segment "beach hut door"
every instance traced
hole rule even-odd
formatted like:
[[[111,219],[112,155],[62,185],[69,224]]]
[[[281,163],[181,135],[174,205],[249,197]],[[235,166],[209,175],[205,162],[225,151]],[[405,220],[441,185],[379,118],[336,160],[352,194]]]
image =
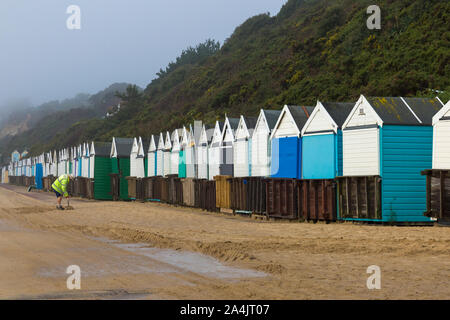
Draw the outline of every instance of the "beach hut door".
[[[222,149],[222,150],[220,162],[220,175],[228,175],[232,176],[233,174],[233,146],[227,146],[223,148]]]

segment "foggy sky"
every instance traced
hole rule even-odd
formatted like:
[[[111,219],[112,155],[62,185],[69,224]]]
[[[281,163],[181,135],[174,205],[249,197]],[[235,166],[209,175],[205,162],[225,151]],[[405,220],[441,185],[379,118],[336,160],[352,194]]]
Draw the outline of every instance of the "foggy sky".
[[[115,82],[128,82],[137,84],[144,88],[155,77],[155,73],[172,61],[188,46],[193,46],[209,38],[217,40],[221,43],[232,34],[235,28],[253,15],[269,12],[273,15],[277,13],[286,0],[68,0],[0,0],[0,106],[17,101],[28,101],[35,105],[51,100],[69,98],[80,92],[94,93]],[[78,5],[81,9],[81,30],[68,30],[65,23],[69,16],[66,12],[69,5]]]

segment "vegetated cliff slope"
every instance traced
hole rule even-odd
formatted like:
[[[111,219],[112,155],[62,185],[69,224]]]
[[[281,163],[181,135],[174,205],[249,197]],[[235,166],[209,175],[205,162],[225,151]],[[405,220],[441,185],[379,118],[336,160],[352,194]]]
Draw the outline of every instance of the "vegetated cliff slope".
[[[381,30],[368,30],[366,23],[368,18],[367,7],[374,2],[369,0],[289,0],[276,16],[258,15],[249,19],[239,27],[221,47],[197,59],[185,59],[171,65],[149,84],[142,95],[129,98],[124,107],[114,118],[102,120],[92,120],[78,123],[49,142],[46,146],[54,148],[90,139],[108,140],[113,136],[148,136],[154,133],[179,127],[196,119],[212,122],[226,114],[237,117],[241,114],[256,115],[260,108],[280,108],[285,104],[305,104],[314,105],[317,99],[332,101],[355,101],[360,94],[390,96],[440,96],[445,103],[450,98],[450,32],[448,26],[450,15],[450,2],[433,0],[381,0],[377,2],[381,9]]]
[[[22,150],[25,148],[31,148],[31,153],[41,152],[49,148],[49,144],[58,134],[65,131],[77,122],[101,118],[106,114],[108,107],[119,104],[120,99],[116,96],[116,92],[124,92],[129,84],[125,83],[116,83],[93,95],[85,94],[79,94],[72,98],[61,101],[51,101],[34,108],[33,107],[21,108],[9,114],[0,124],[0,153],[7,155],[11,153],[14,149]],[[70,140],[71,134],[66,137]]]

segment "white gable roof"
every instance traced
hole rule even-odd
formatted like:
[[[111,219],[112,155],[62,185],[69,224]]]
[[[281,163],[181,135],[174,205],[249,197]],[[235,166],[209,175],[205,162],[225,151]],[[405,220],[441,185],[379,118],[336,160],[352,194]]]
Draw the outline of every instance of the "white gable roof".
[[[141,157],[145,157],[145,153],[144,146],[143,142],[142,137],[139,137],[138,144],[138,156]]]
[[[84,144],[84,149],[83,154],[85,157],[89,157],[90,152],[89,148],[89,144],[90,143],[86,142]]]
[[[163,133],[160,133],[159,139],[158,146],[157,150],[163,150],[165,147],[164,137]]]
[[[138,141],[136,137],[134,137],[131,151],[131,154],[137,154],[139,150],[139,146]]]
[[[180,135],[178,131],[178,129],[175,129],[172,134],[173,138],[173,139],[172,151],[176,151],[175,152],[180,150]]]
[[[349,126],[359,126],[372,125],[377,124],[375,125],[383,126],[383,121],[380,116],[379,116],[371,105],[363,95],[361,95],[354,107],[345,121],[342,127],[343,130]]]
[[[116,158],[117,156],[117,154],[116,141],[114,136],[112,142],[110,157],[112,158]]]
[[[188,132],[185,126],[183,126],[182,133],[182,137],[180,142],[180,146],[184,148],[185,147],[187,146],[189,138],[188,133]]]
[[[227,118],[226,116],[224,125],[221,136],[222,136],[221,141],[222,142],[223,142],[227,140],[233,142],[234,142],[235,138],[234,131],[230,124],[228,116]]]
[[[443,117],[450,117],[450,101],[448,101],[447,104],[440,109],[433,118],[433,122],[432,120],[433,125],[437,124]]]
[[[191,123],[189,126],[190,129],[188,133],[187,131],[188,138],[186,147],[187,147],[191,148],[195,146],[195,140],[194,133]]]
[[[152,152],[156,151],[156,145],[154,137],[154,135],[151,135],[151,138],[149,147],[148,151],[149,153]]]
[[[300,130],[295,123],[295,121],[287,105],[285,105],[282,110],[280,115],[274,128],[271,134],[270,139],[271,139],[276,135],[278,130],[279,130],[280,126],[283,122],[287,120],[291,122],[295,131],[297,136],[300,136],[301,132]]]
[[[255,130],[253,131],[253,135],[259,130],[265,129],[266,131],[266,132],[270,133],[270,129],[263,109],[261,109],[255,126]]]
[[[243,115],[241,115],[240,118],[239,122],[235,135],[235,139],[237,139],[250,138],[250,134],[248,129]]]
[[[171,150],[172,148],[171,136],[169,132],[167,130],[166,134],[165,147],[166,150]]]
[[[302,137],[307,131],[333,131],[337,134],[338,126],[334,120],[327,111],[324,107],[320,101],[318,101],[316,106],[302,129],[301,133]]]
[[[95,145],[93,141],[91,143],[90,152],[90,156],[94,156],[95,154]]]
[[[211,143],[211,145],[216,143],[220,143],[222,139],[222,129],[221,131],[219,121],[216,121],[215,127],[212,140]]]
[[[201,134],[200,132],[199,144],[203,144],[208,143],[208,140],[206,132],[206,127],[203,123],[202,127]]]

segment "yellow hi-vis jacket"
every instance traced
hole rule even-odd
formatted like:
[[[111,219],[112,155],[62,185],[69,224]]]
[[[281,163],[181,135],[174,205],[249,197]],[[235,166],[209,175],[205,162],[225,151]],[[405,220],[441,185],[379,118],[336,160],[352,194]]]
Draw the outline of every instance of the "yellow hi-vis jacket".
[[[57,179],[55,181],[52,185],[52,188],[59,193],[65,197],[69,196],[68,195],[67,188],[69,180],[69,176],[67,174],[63,174],[65,175],[62,175]]]

